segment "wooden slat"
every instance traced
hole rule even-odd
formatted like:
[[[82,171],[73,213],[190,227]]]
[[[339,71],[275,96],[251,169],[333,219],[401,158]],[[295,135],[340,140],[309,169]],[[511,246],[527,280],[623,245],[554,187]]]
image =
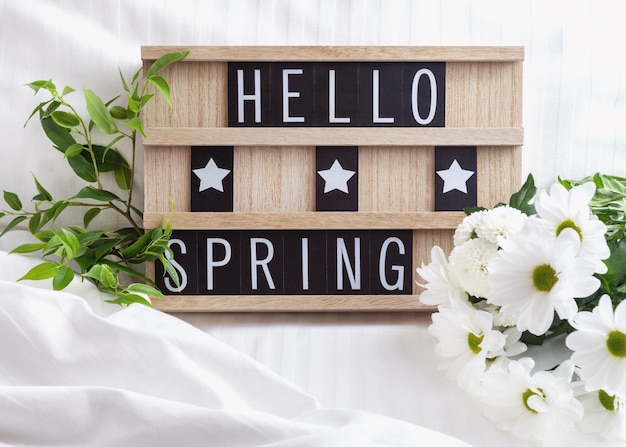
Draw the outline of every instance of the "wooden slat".
[[[252,61],[256,60],[271,61],[321,61],[330,60],[355,61],[452,61],[524,61],[524,47],[516,46],[470,46],[380,46],[376,47],[368,46],[146,46],[141,49],[142,60],[154,60],[167,53],[179,51],[190,51],[186,61]]]
[[[186,296],[171,296],[152,300],[153,306],[160,310],[168,312],[289,312],[348,311],[433,311],[432,307],[426,306],[419,302],[419,297],[415,295],[277,295],[273,296],[255,295],[209,296]]]
[[[217,213],[195,212],[178,212],[173,214],[165,212],[145,212],[144,217],[144,227],[153,228],[171,219],[171,226],[176,229],[234,229],[359,229],[451,229],[456,228],[465,215],[461,212],[417,212],[409,213],[387,212],[308,212],[292,213],[288,212],[272,213],[253,212],[247,213]]]
[[[420,145],[519,146],[523,145],[523,128],[517,128],[150,128],[145,130],[147,135],[143,142],[144,146],[232,145],[237,146],[315,146],[320,145],[357,146],[416,146]]]

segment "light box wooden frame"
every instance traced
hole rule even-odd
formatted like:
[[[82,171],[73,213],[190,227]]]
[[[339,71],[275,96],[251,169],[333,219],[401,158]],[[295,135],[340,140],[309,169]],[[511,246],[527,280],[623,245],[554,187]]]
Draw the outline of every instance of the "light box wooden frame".
[[[477,165],[478,205],[490,207],[509,198],[521,185],[523,47],[398,47],[320,46],[298,47],[229,46],[193,47],[152,46],[141,48],[145,66],[167,52],[186,50],[190,52],[185,61],[166,67],[164,75],[171,85],[173,107],[157,96],[145,109],[144,170],[144,227],[151,228],[171,219],[174,229],[413,229],[413,277],[417,280],[414,268],[430,261],[431,246],[439,244],[447,253],[451,249],[453,232],[464,216],[464,212],[434,212],[434,146],[477,146]],[[227,63],[237,61],[303,61],[446,62],[446,123],[444,128],[421,127],[369,128],[229,128],[227,120]],[[155,307],[167,311],[413,311],[430,309],[419,302],[419,286],[414,283],[412,295],[172,295],[154,301]],[[196,145],[234,145],[234,213],[190,212],[190,147]],[[315,212],[315,149],[317,145],[342,145],[359,146],[359,212]],[[257,173],[279,168],[276,177],[281,180],[272,182]],[[154,278],[154,265],[149,265],[146,272]],[[419,176],[410,171],[420,166]],[[405,174],[388,176],[390,172]],[[170,212],[173,200],[175,213]]]

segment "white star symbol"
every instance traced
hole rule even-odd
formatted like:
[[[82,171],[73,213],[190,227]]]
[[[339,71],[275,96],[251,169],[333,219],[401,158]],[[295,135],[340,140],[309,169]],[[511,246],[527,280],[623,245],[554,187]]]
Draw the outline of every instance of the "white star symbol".
[[[325,183],[324,194],[334,190],[339,190],[349,195],[347,181],[355,175],[355,171],[347,170],[343,169],[337,158],[333,163],[330,169],[318,171],[318,174],[324,179]]]
[[[200,183],[199,192],[212,188],[217,190],[223,193],[223,180],[231,171],[227,169],[219,168],[214,161],[212,157],[204,168],[196,169],[193,170],[194,174],[200,179]]]
[[[446,193],[455,189],[464,193],[467,194],[467,188],[466,181],[474,175],[474,171],[466,170],[462,169],[457,160],[455,159],[447,170],[441,170],[435,172],[444,180],[443,193]]]

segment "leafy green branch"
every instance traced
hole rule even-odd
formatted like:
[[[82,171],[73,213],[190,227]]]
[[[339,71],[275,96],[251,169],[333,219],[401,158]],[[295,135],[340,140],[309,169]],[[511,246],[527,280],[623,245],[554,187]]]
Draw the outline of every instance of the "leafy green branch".
[[[141,115],[144,108],[154,95],[147,88],[152,85],[171,107],[170,84],[158,74],[168,65],[185,59],[187,52],[168,53],[156,60],[147,70],[144,77],[140,68],[129,81],[119,72],[124,93],[106,102],[89,88],[83,91],[88,117],[83,118],[67,97],[76,91],[69,85],[60,90],[51,80],[39,80],[26,84],[37,94],[44,91],[49,98],[38,104],[28,118],[25,125],[37,116],[43,130],[55,149],[61,152],[75,174],[88,184],[69,198],[57,199],[33,176],[37,193],[32,199],[33,209],[27,210],[18,195],[9,191],[3,191],[3,198],[9,208],[0,212],[0,218],[11,218],[0,237],[27,220],[28,229],[39,242],[19,245],[11,253],[32,253],[39,252],[44,261],[27,272],[21,279],[40,280],[51,278],[54,290],[62,290],[73,280],[76,268],[81,277],[92,281],[101,289],[116,296],[110,301],[122,304],[137,302],[149,304],[145,296],[162,296],[151,281],[134,267],[147,262],[158,261],[162,263],[166,272],[174,279],[179,277],[166,256],[171,229],[170,224],[147,231],[141,227],[142,213],[133,203],[138,144],[138,133],[145,136]],[[115,230],[88,230],[89,225],[103,212],[113,212],[121,216],[128,226]],[[54,228],[55,222],[64,211],[72,208],[85,208],[81,225]],[[111,176],[121,193],[115,193],[105,187],[105,176]],[[125,142],[130,145],[130,163],[117,147]],[[141,281],[127,284],[127,278]],[[123,98],[123,105],[116,104]]]

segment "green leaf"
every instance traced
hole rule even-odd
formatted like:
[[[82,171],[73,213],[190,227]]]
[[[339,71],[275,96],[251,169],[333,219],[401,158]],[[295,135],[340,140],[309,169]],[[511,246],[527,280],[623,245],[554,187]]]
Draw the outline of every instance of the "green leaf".
[[[27,217],[23,215],[22,215],[15,217],[4,229],[0,234],[0,237],[4,235],[20,223],[27,219]]]
[[[76,127],[80,124],[80,120],[75,114],[57,110],[50,115],[54,122],[63,127],[68,128],[72,128]]]
[[[169,53],[158,58],[149,68],[146,74],[146,78],[151,78],[161,70],[168,65],[175,62],[181,61],[186,58],[189,53],[188,51],[183,51],[179,52]]]
[[[90,199],[98,201],[106,202],[117,201],[123,201],[117,195],[109,191],[98,189],[91,186],[88,186],[81,189],[72,199]]]
[[[33,177],[35,184],[37,190],[39,194],[33,197],[33,200],[40,201],[51,201],[53,200],[51,195],[40,183],[37,178],[33,175]]]
[[[150,233],[146,233],[139,238],[133,243],[121,252],[122,257],[127,260],[134,257],[148,246],[151,242],[152,238]]]
[[[126,289],[129,292],[143,294],[153,297],[161,298],[164,296],[161,291],[151,286],[144,284],[134,283],[129,285]]]
[[[515,208],[528,215],[532,215],[536,214],[535,207],[531,202],[536,195],[537,189],[535,186],[533,176],[529,174],[525,183],[519,191],[511,196],[509,204],[511,207]]]
[[[129,166],[128,162],[124,158],[119,152],[118,150],[110,147],[106,147],[98,145],[93,145],[92,149],[96,158],[96,163],[100,172],[108,172],[113,171],[121,166]],[[90,156],[88,160],[92,160]]]
[[[148,306],[148,307],[152,307],[152,304],[142,296],[134,294],[122,292],[117,295],[116,299],[106,301],[113,304],[124,305],[129,305],[137,303]]]
[[[17,194],[8,191],[4,191],[4,199],[7,204],[14,210],[18,211],[22,210],[23,205]]]
[[[107,265],[99,264],[95,264],[84,276],[92,278],[99,282],[102,286],[108,289],[114,289],[117,283],[117,277],[111,268]]]
[[[97,181],[97,177],[92,163],[83,155],[86,154],[90,159],[91,157],[86,150],[81,155],[68,158],[68,163],[76,175],[87,182],[92,183]]]
[[[64,248],[66,254],[65,257],[70,258],[74,258],[76,254],[80,251],[81,245],[76,235],[72,233],[64,228],[59,228],[61,229],[53,230],[55,234],[61,243]]]
[[[87,104],[87,110],[91,119],[99,130],[107,134],[112,134],[118,132],[118,129],[110,112],[100,97],[95,94],[92,90],[86,89],[85,88],[84,93]]]
[[[77,144],[73,144],[67,148],[66,149],[63,155],[67,158],[74,157],[81,154],[85,149],[83,145],[81,144],[75,143]]]
[[[16,253],[19,254],[23,254],[32,253],[36,251],[42,250],[46,245],[47,244],[37,243],[26,243],[28,244],[23,244],[17,247],[10,251],[10,254]]]
[[[52,81],[53,80],[39,80],[26,84],[26,85],[35,91],[35,95],[41,88],[51,91],[51,92],[56,91],[56,87]]]
[[[75,91],[76,90],[69,86],[65,86],[63,89],[62,94],[62,96],[64,96],[71,93]]]
[[[41,124],[44,131],[46,135],[59,150],[63,152],[71,145],[76,143],[76,141],[70,133],[68,129],[58,125],[51,117],[41,119]]]
[[[27,280],[41,280],[51,278],[55,276],[59,270],[61,266],[58,265],[52,262],[46,262],[39,264],[28,271],[25,275],[18,279],[18,281]]]
[[[133,117],[126,121],[125,121],[121,123],[123,124],[134,130],[140,132],[145,138],[145,132],[144,132],[142,123],[141,119],[137,117]]]
[[[48,107],[42,112],[41,117],[43,118],[50,117],[54,111],[55,112],[61,105],[61,103],[55,100],[51,100],[53,101],[50,101]]]
[[[101,208],[89,208],[85,213],[83,219],[83,224],[86,229],[89,225],[97,215],[101,212]]]
[[[115,106],[110,108],[110,111],[111,115],[114,119],[123,120],[128,118],[128,114],[126,109],[120,106]]]
[[[71,282],[74,278],[75,274],[74,271],[66,266],[61,266],[53,278],[53,282],[52,282],[54,290],[62,290],[66,288]]]
[[[42,214],[38,213],[32,215],[28,223],[28,229],[31,233],[35,233],[38,232],[41,227],[41,215]]]
[[[122,190],[126,191],[130,189],[132,181],[132,173],[130,168],[126,166],[121,166],[114,171],[114,177],[117,184]]]
[[[159,76],[153,76],[147,78],[148,82],[155,86],[167,102],[170,107],[172,105],[169,85],[165,79]]]
[[[129,92],[130,90],[123,74],[121,68],[118,67],[119,74],[122,85],[125,91]]]

